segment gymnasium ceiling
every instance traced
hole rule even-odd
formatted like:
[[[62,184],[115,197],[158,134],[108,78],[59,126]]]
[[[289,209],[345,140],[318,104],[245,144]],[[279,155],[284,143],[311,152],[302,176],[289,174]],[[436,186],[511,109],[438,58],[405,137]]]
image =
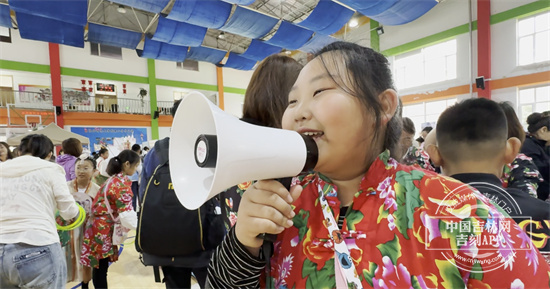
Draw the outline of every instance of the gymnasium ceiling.
[[[339,39],[359,43],[368,43],[370,36],[369,29],[350,28],[349,23],[357,21],[359,27],[374,19],[382,25],[398,25],[407,23],[420,17],[436,5],[436,0],[245,0],[69,0],[0,0],[0,14],[0,25],[18,29],[23,38],[51,42],[80,47],[87,41],[133,49],[142,57],[169,61],[198,60],[245,70],[252,69],[256,63],[270,54],[286,51],[297,59],[303,59],[310,53],[330,42]]]

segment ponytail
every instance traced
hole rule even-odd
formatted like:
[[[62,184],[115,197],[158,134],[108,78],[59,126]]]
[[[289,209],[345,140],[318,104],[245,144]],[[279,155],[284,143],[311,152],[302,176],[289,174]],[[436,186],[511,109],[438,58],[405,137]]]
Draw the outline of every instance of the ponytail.
[[[140,161],[140,159],[139,155],[135,152],[131,150],[123,150],[118,156],[111,158],[111,159],[108,164],[106,171],[109,176],[115,175],[120,173],[121,171],[122,173],[123,164],[128,161],[130,165],[134,165]]]

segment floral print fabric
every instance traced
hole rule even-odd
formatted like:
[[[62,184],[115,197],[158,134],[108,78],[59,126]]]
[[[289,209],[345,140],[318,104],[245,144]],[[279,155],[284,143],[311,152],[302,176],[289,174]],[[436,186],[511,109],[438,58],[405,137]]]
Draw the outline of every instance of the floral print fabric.
[[[503,174],[501,180],[504,188],[515,188],[527,193],[537,199],[537,188],[544,180],[531,158],[521,153],[519,153],[512,163],[506,165],[503,169]]]
[[[121,173],[111,177],[101,188],[94,200],[92,206],[92,212],[93,216],[88,223],[84,236],[84,240],[82,245],[81,264],[90,267],[98,267],[100,259],[106,258],[114,253],[113,249],[112,240],[113,228],[115,224],[108,212],[104,199],[105,199],[103,189],[107,190],[107,200],[113,212],[115,219],[121,212],[134,210],[131,203],[133,195],[131,188],[131,181]],[[105,185],[109,185],[106,189]]]
[[[250,182],[245,182],[238,185],[230,188],[220,194],[220,202],[222,207],[222,211],[224,215],[224,223],[226,232],[228,232],[235,224],[237,220],[237,213],[241,198],[244,193],[254,182],[248,181]]]
[[[346,243],[360,279],[364,288],[548,288],[550,269],[525,233],[506,215],[492,205],[488,199],[470,187],[455,180],[413,167],[399,164],[386,151],[373,163],[364,177],[351,205],[347,211],[343,227],[340,233],[342,241]],[[318,186],[322,187],[322,192],[337,220],[340,210],[340,203],[337,197],[337,189],[329,179],[319,174],[311,174],[295,178],[294,182],[305,187],[301,196],[293,205],[295,209],[294,225],[278,235],[268,269],[262,273],[261,287],[290,288],[336,288],[333,242],[328,234],[327,224],[320,207]]]
[[[413,146],[408,149],[406,153],[403,157],[402,162],[407,165],[410,165],[419,167],[426,170],[432,171],[436,171],[431,162],[430,163],[430,158],[427,152],[422,148],[418,148],[414,146]]]

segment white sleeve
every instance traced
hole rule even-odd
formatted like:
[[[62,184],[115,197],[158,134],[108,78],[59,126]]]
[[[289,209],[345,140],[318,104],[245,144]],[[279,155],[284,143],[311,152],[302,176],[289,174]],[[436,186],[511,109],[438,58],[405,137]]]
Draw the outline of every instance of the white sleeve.
[[[55,199],[56,205],[61,217],[65,220],[69,220],[79,215],[79,209],[73,197],[70,192],[65,178],[65,174],[61,172],[62,168],[63,167],[59,167],[60,170],[52,170],[52,174],[47,176],[50,182],[53,192]]]
[[[133,230],[137,228],[137,216],[137,215],[135,211],[133,210],[129,211],[124,211],[118,214],[122,225],[123,226],[129,229]]]
[[[106,171],[106,170],[108,166],[108,160],[103,159],[100,163],[99,168],[100,174],[104,176],[109,177],[109,176]]]

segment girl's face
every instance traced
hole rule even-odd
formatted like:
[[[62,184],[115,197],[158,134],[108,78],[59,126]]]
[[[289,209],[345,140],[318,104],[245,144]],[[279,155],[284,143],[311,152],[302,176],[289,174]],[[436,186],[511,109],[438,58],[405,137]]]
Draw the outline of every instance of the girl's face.
[[[123,165],[123,173],[130,176],[134,174],[135,174],[136,170],[140,163],[140,161],[139,161],[135,164],[130,164],[129,161],[126,161]]]
[[[76,163],[76,167],[75,171],[77,179],[77,180],[81,181],[86,180],[90,180],[92,177],[95,170],[93,168],[93,164],[89,161],[84,160],[86,161],[77,161]]]
[[[371,156],[370,150],[373,137],[373,130],[374,118],[366,114],[362,104],[358,98],[347,93],[332,80],[327,69],[333,74],[337,72],[340,75],[348,72],[336,67],[325,68],[318,56],[304,67],[299,76],[289,95],[289,104],[283,116],[282,123],[282,128],[296,131],[302,134],[311,135],[317,144],[319,151],[319,158],[315,170],[320,172],[335,180],[344,180],[348,178],[353,178],[365,173],[368,165],[368,160]],[[347,87],[352,87],[347,82]]]
[[[107,151],[99,156],[103,157],[101,158],[108,159],[109,155],[109,152]]]
[[[7,158],[8,154],[8,150],[5,146],[0,144],[0,158]]]

